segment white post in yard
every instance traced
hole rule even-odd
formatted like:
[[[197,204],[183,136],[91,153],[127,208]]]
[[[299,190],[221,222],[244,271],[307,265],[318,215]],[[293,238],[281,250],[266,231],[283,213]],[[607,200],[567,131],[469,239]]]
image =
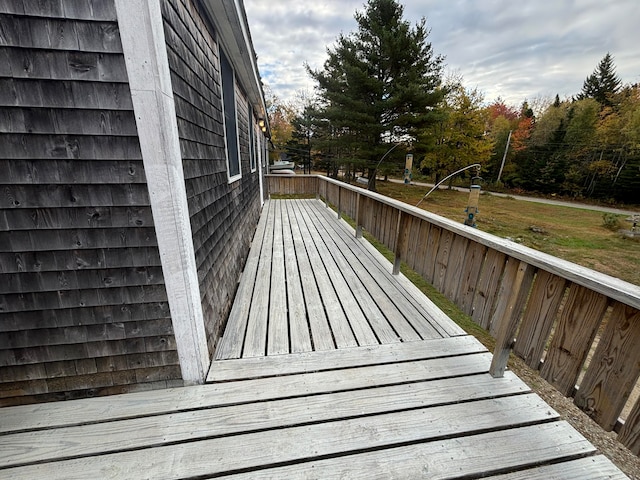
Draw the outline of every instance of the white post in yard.
[[[183,380],[187,384],[203,383],[206,377],[209,361],[192,237],[177,126],[177,122],[162,20],[160,0],[115,0],[118,22],[135,115],[165,283]]]

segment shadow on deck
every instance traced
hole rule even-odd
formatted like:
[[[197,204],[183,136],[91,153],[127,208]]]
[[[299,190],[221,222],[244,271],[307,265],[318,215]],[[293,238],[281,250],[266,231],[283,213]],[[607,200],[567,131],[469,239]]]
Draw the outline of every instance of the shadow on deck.
[[[557,478],[590,479],[627,478],[511,372],[498,379],[488,375],[491,357],[481,344],[461,330],[401,276],[390,276],[391,266],[318,201],[269,201],[262,215],[225,334],[205,385],[51,404],[0,409],[0,476],[11,478],[245,478],[249,479],[316,478],[463,478],[537,479]]]

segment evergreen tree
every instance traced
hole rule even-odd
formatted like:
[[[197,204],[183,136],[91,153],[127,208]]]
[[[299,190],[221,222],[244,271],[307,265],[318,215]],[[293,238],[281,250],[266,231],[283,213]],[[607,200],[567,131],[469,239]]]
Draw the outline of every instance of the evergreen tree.
[[[369,0],[363,12],[356,12],[355,17],[358,24],[358,30],[347,35],[340,35],[334,47],[328,49],[328,58],[322,70],[316,71],[309,69],[309,73],[318,84],[318,90],[323,108],[321,117],[330,123],[337,134],[334,138],[355,157],[367,165],[371,189],[375,189],[375,170],[380,159],[399,141],[414,140],[417,131],[432,122],[432,109],[442,97],[440,87],[443,58],[433,54],[431,44],[426,41],[429,33],[424,19],[412,27],[408,21],[403,20],[403,8],[396,0]]]
[[[305,173],[311,173],[311,155],[313,131],[313,120],[314,110],[312,105],[306,105],[301,115],[296,116],[291,122],[293,129],[290,140],[286,141],[285,148],[287,154],[298,166],[302,167]]]
[[[582,89],[582,92],[578,95],[578,99],[590,98],[594,99],[603,106],[612,106],[612,96],[619,91],[622,83],[620,79],[615,72],[615,68],[611,54],[607,53],[600,62],[592,74],[585,79]]]

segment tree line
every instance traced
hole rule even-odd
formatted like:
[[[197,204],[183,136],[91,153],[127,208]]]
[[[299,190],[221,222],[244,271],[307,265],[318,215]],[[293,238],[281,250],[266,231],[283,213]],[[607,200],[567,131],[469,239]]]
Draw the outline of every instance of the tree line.
[[[490,185],[545,193],[636,203],[640,202],[640,85],[623,85],[615,71],[614,59],[608,52],[574,97],[561,100],[556,94],[555,101],[532,108],[526,100],[518,109],[498,99],[487,105],[480,90],[466,88],[459,77],[444,77],[444,57],[434,54],[425,18],[413,26],[403,18],[403,6],[395,0],[369,0],[362,11],[356,12],[357,30],[337,38],[335,44],[327,49],[328,58],[321,69],[306,68],[316,83],[315,96],[305,95],[295,104],[282,103],[272,94],[267,94],[273,142],[277,150],[287,152],[298,164],[325,170],[332,176],[353,180],[357,176],[365,176],[374,190],[376,176],[399,173],[404,166],[405,154],[412,152],[417,169],[435,181],[469,164],[481,163],[483,179]]]

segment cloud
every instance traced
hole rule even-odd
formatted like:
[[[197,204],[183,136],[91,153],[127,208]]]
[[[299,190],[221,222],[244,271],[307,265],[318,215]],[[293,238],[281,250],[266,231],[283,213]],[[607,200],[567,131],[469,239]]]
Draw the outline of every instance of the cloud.
[[[476,87],[484,93],[487,102],[499,97],[514,105],[519,105],[526,99],[559,95],[563,98],[578,94],[584,80],[607,52],[613,54],[618,74],[625,83],[640,83],[640,32],[636,24],[640,16],[640,3],[636,0],[612,0],[608,2],[589,0],[559,0],[555,2],[515,2],[508,0],[448,0],[406,0],[404,17],[414,24],[424,17],[431,32],[428,38],[436,54],[445,55],[447,68],[460,73],[468,87]],[[326,0],[308,1],[280,0],[276,2],[261,0],[245,0],[245,6],[263,79],[281,99],[294,98],[296,90],[312,90],[313,83],[305,71],[304,64],[320,69],[326,57],[326,49],[333,45],[339,34],[355,31],[356,23],[353,17],[356,10],[363,10],[364,0]]]

